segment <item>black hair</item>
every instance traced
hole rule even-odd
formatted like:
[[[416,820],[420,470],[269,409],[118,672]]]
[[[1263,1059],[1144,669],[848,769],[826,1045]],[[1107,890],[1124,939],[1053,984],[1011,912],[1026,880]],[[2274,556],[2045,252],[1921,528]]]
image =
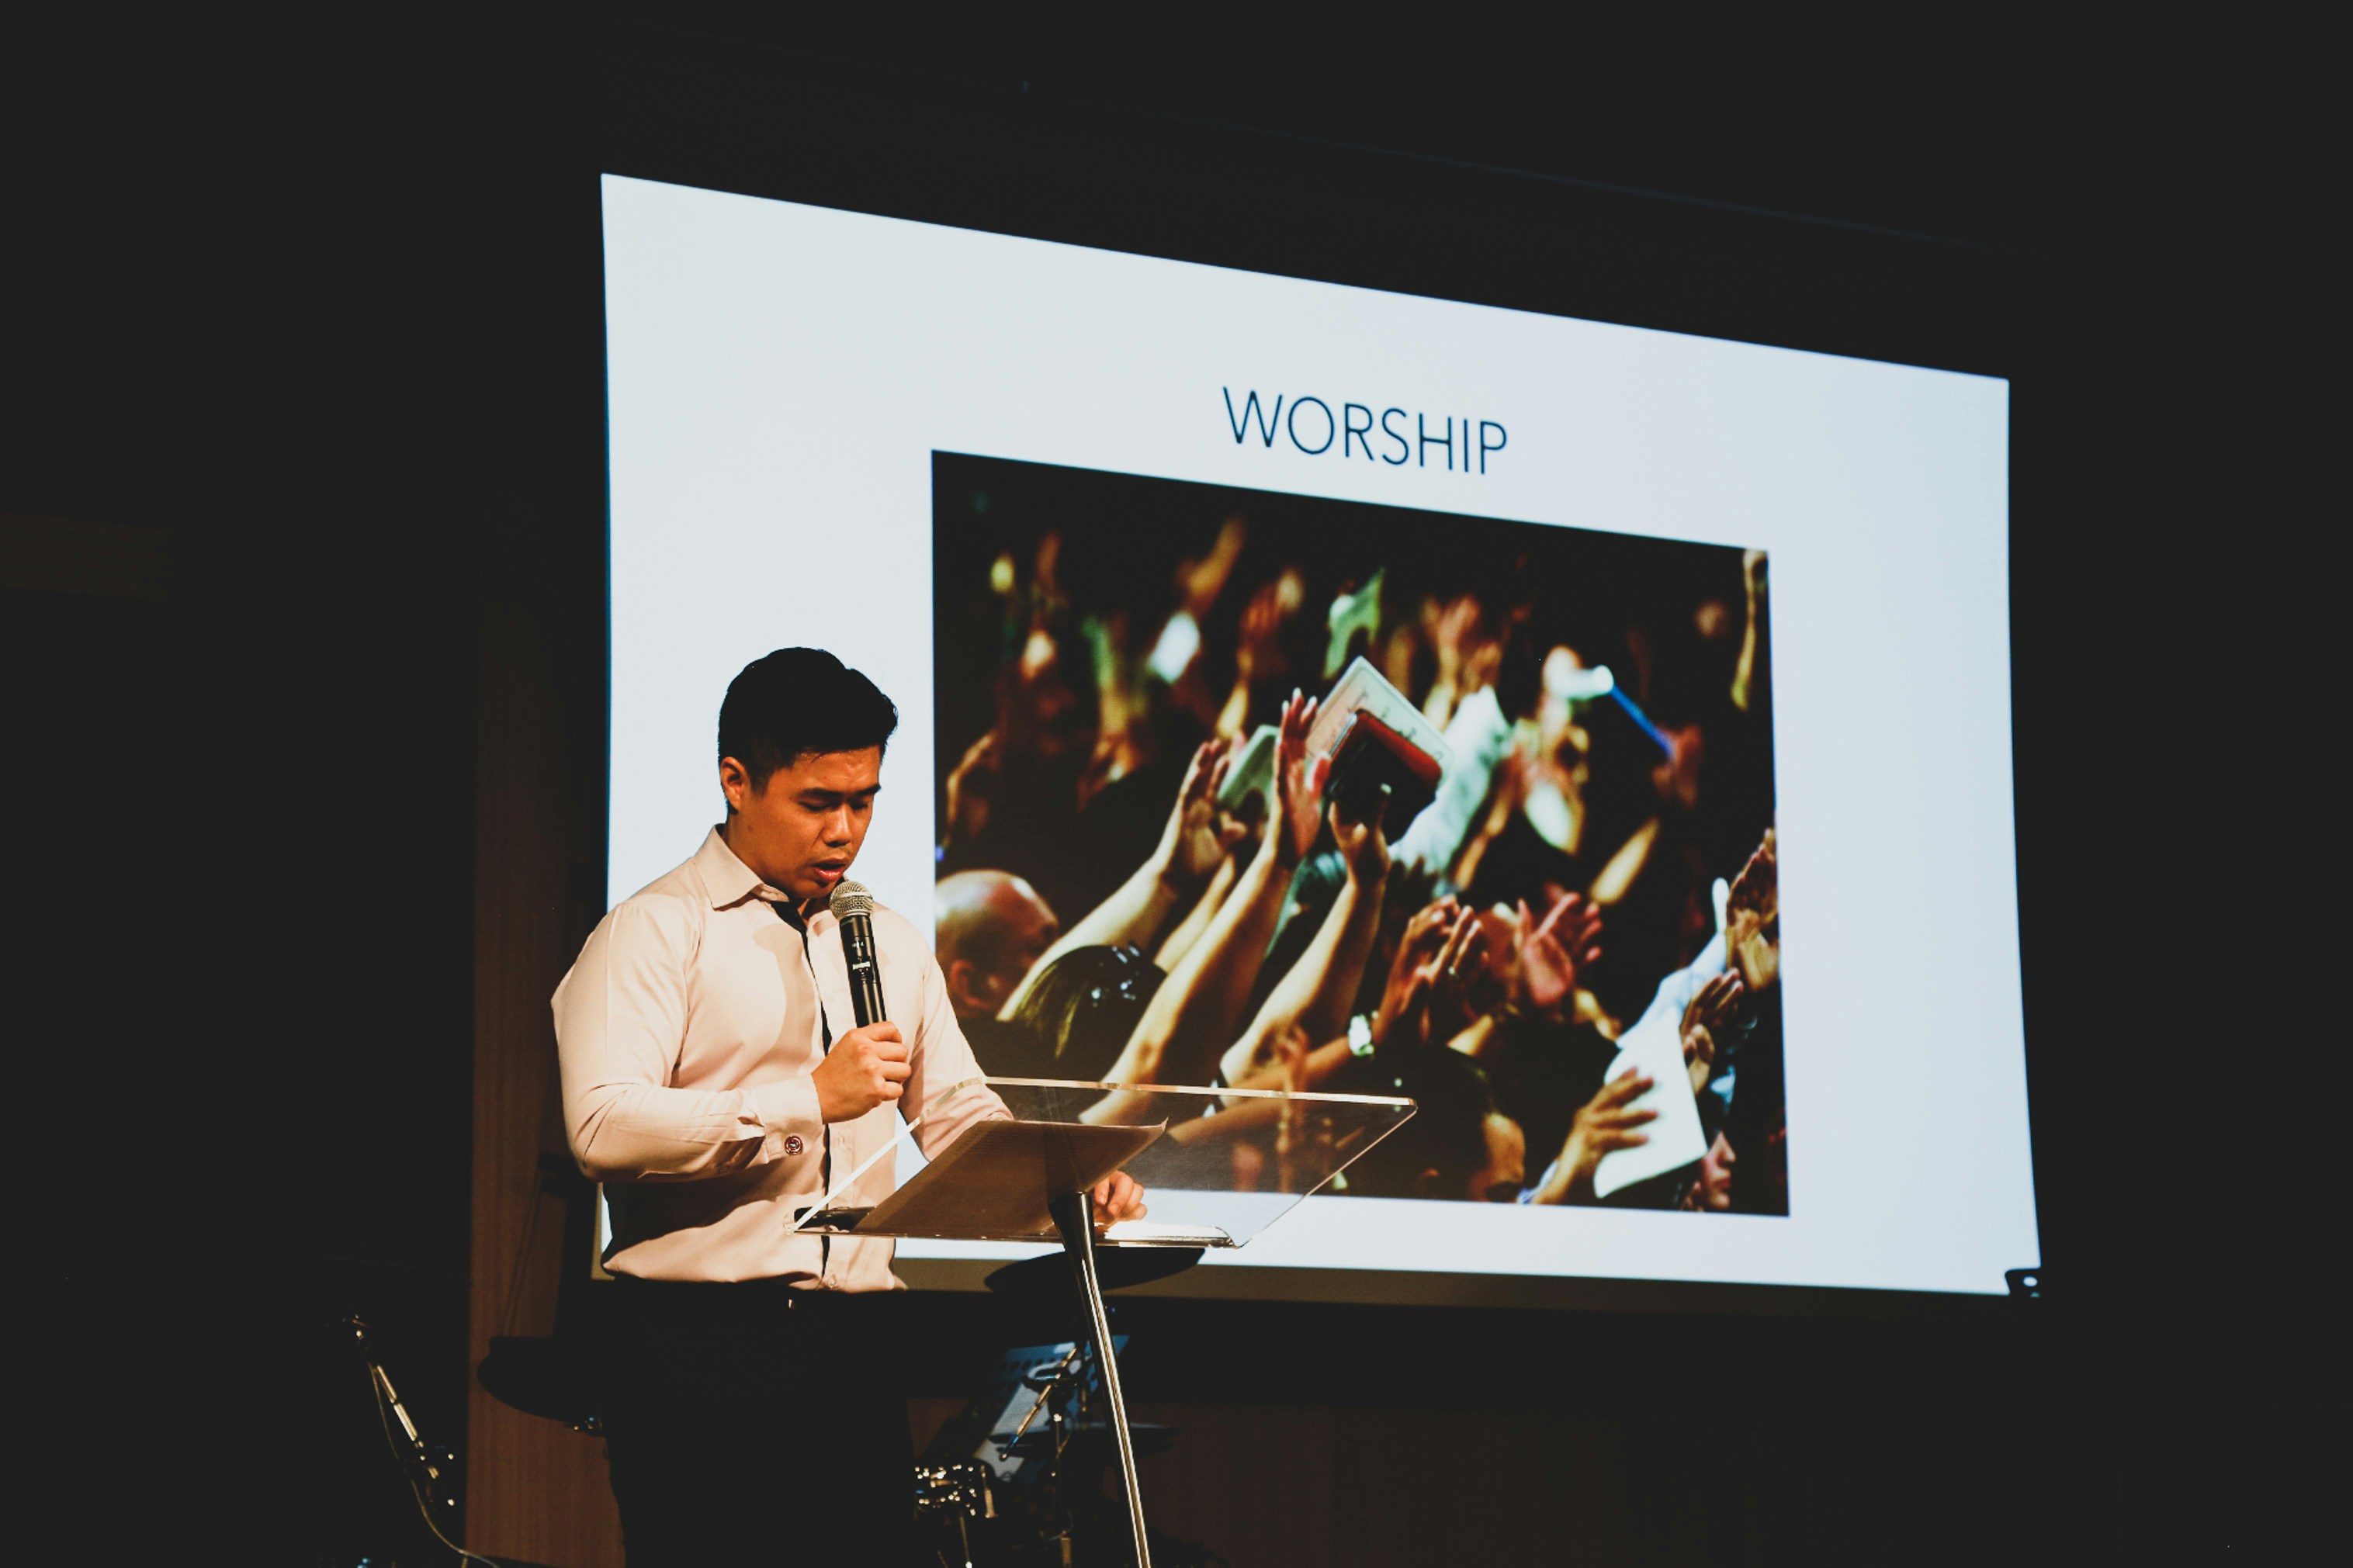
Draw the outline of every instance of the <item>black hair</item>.
[[[1347,1190],[1366,1195],[1405,1197],[1465,1197],[1462,1184],[1489,1162],[1485,1121],[1495,1106],[1485,1071],[1464,1054],[1442,1047],[1384,1051],[1348,1059],[1321,1088],[1330,1092],[1405,1097],[1417,1101],[1416,1113],[1346,1170]],[[1438,1172],[1439,1191],[1424,1191],[1421,1183],[1425,1171]]]
[[[1137,946],[1089,945],[1072,949],[1055,959],[1030,986],[1011,1021],[1026,1027],[1053,1053],[1060,1074],[1077,1079],[1098,1080],[1116,1063],[1152,998],[1167,976]]]
[[[847,667],[830,652],[806,647],[778,649],[747,665],[730,683],[719,715],[718,749],[721,759],[733,757],[744,766],[754,790],[763,789],[771,774],[807,755],[885,747],[898,722],[895,706],[864,674]]]

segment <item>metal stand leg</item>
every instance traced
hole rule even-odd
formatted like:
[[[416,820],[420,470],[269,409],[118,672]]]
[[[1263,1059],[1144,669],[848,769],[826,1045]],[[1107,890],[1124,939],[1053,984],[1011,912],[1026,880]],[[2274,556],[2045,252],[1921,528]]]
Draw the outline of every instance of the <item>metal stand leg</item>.
[[[1117,1447],[1138,1568],[1151,1568],[1134,1456],[1108,1319],[1097,1273],[1090,1201],[1085,1193],[1059,1195],[1050,1205],[1088,1308],[1090,1330],[1103,1377]]]

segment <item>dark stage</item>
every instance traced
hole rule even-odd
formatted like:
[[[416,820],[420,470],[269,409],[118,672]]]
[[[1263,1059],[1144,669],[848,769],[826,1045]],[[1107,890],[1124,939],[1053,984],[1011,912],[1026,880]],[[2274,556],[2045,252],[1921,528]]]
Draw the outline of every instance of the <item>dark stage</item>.
[[[1221,13],[1140,46],[1031,20],[941,32],[695,5],[8,26],[9,220],[0,558],[9,696],[16,1094],[30,1460],[18,1489],[81,1553],[328,1563],[456,1561],[424,1534],[343,1321],[354,1313],[448,1477],[441,1527],[477,1553],[566,1568],[622,1561],[601,1439],[497,1399],[474,1374],[495,1338],[543,1338],[590,1290],[569,1190],[548,996],[607,907],[607,381],[598,175],[612,173],[1082,246],[2009,379],[2010,656],[2019,920],[2036,1225],[2052,1287],[2009,1297],[1588,1279],[1555,1300],[1114,1298],[1134,1419],[1179,1429],[1140,1471],[1155,1530],[1238,1568],[1257,1564],[2033,1562],[2259,1553],[2272,1513],[2247,1501],[2281,1382],[2247,1355],[2243,1315],[2274,1273],[2216,1184],[2222,1112],[2180,1102],[2242,1025],[2206,976],[2261,971],[2238,931],[2150,931],[2148,910],[2253,905],[2184,863],[2182,826],[2261,821],[2183,780],[2183,711],[2208,727],[2292,655],[2263,653],[2292,526],[2268,505],[2232,521],[2237,563],[2158,544],[2228,496],[2173,425],[2229,415],[2201,360],[2221,294],[2173,229],[2253,234],[2185,164],[2204,121],[2095,69],[2092,39],[2027,50],[1992,30],[1873,58],[1794,30],[1701,39],[1658,23],[1545,42],[1494,19],[1266,29]],[[918,1290],[898,1365],[917,1448],[962,1410],[1000,1351],[1067,1336],[1008,1295]],[[2188,314],[2175,347],[2144,331],[2158,303]]]

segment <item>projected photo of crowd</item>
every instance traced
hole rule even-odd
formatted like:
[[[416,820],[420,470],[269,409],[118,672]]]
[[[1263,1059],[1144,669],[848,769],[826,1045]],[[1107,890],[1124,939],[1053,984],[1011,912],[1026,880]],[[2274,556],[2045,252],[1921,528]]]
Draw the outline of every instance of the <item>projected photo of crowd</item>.
[[[1788,1213],[1774,784],[1768,563],[1765,552],[939,453],[934,458],[938,956],[962,1025],[986,1070],[1003,1077],[1410,1096],[1420,1110],[1323,1189],[1352,1195],[1775,1215]]]

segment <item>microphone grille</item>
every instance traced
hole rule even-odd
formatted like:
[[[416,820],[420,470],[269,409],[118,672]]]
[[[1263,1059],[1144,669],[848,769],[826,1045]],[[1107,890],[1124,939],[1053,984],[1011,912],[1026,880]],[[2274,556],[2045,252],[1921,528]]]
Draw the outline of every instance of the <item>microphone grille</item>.
[[[871,892],[860,883],[845,879],[837,885],[830,897],[829,907],[838,920],[846,920],[854,916],[871,916],[873,901]]]

